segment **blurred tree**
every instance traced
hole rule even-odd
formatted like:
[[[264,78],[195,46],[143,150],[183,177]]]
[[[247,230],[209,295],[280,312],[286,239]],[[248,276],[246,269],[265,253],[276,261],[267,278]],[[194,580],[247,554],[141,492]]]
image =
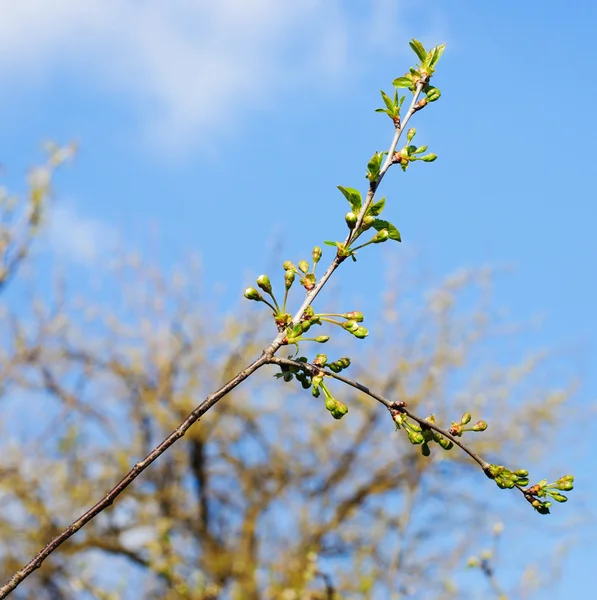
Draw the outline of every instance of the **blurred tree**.
[[[14,592],[16,598],[142,598],[220,599],[467,598],[455,575],[494,521],[499,502],[492,482],[475,492],[483,478],[463,452],[435,452],[427,459],[394,429],[383,408],[361,394],[342,393],[351,413],[341,423],[330,419],[322,403],[291,383],[282,391],[268,367],[227,397],[143,475],[113,507],[89,523]],[[102,302],[70,295],[61,283],[51,299],[32,296],[17,306],[2,305],[0,360],[3,410],[0,414],[0,577],[7,578],[79,514],[100,498],[133,463],[143,457],[183,419],[201,398],[242,369],[264,346],[263,323],[242,314],[221,315],[202,296],[198,268],[192,266],[169,277],[129,256],[102,285],[120,290],[118,297]],[[388,295],[377,326],[383,333],[350,376],[447,423],[468,409],[491,421],[490,429],[470,442],[482,453],[514,458],[543,450],[539,435],[528,435],[530,429],[553,428],[561,404],[570,391],[542,386],[540,355],[519,363],[491,367],[491,341],[501,326],[490,300],[491,269],[458,273],[427,293],[413,288],[399,297]],[[17,264],[4,258],[6,274]],[[34,187],[28,202],[37,202]],[[27,243],[17,256],[27,256]]]

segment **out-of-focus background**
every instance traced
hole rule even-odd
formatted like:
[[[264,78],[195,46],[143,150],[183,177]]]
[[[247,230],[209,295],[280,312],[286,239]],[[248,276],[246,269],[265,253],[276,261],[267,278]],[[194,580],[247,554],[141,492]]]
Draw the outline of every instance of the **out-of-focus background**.
[[[349,354],[354,364],[347,373],[447,424],[466,410],[489,421],[489,430],[466,439],[491,461],[531,471],[531,481],[573,473],[577,479],[569,501],[541,517],[517,493],[500,491],[456,450],[423,459],[377,405],[333,385],[350,412],[338,423],[301,386],[274,381],[269,370],[243,385],[162,459],[111,509],[74,537],[15,593],[16,598],[400,598],[565,598],[590,591],[596,532],[591,496],[595,491],[593,451],[597,358],[595,196],[592,184],[595,80],[593,40],[597,19],[595,3],[581,0],[569,11],[559,3],[405,2],[182,0],[167,2],[44,0],[0,0],[0,137],[2,241],[0,391],[0,575],[7,577],[102,494],[204,397],[253,358],[275,333],[264,309],[243,300],[242,291],[264,272],[283,291],[282,261],[309,258],[312,246],[344,237],[346,204],[336,185],[366,189],[365,169],[372,152],[386,149],[394,131],[388,118],[373,112],[395,79],[416,62],[407,41],[448,44],[434,80],[443,97],[415,116],[416,140],[440,157],[432,164],[415,163],[405,173],[391,168],[379,192],[387,197],[385,216],[399,227],[404,242],[369,247],[340,269],[316,304],[322,312],[364,311],[371,335],[358,343],[339,329],[325,349],[331,359]],[[58,168],[46,195],[43,142],[77,143],[77,152]]]

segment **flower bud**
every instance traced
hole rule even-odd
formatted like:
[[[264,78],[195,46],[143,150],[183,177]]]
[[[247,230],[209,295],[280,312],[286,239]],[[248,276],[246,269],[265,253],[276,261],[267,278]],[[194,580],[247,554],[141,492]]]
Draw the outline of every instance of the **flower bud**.
[[[558,493],[553,493],[552,492],[551,497],[558,502],[562,503],[567,501],[568,499],[566,496]]]
[[[342,323],[342,327],[346,330],[352,333],[356,332],[359,327],[357,323],[358,322],[356,322],[352,320],[345,321],[347,322]]]
[[[286,291],[290,289],[294,281],[295,277],[295,271],[290,269],[285,271],[285,283]]]
[[[244,293],[244,297],[250,300],[259,301],[263,299],[262,297],[256,289],[252,287],[247,287],[249,288],[246,288]]]
[[[524,469],[517,469],[519,470],[515,471],[515,475],[519,476],[520,477],[528,477],[528,470]]]
[[[306,260],[302,260],[298,263],[298,267],[301,272],[306,273],[309,271],[309,265],[307,261]]]
[[[375,220],[375,217],[371,215],[366,215],[363,220],[363,224],[362,228],[364,231],[370,228],[373,224]]]
[[[389,238],[389,233],[387,229],[382,229],[373,237],[372,242],[375,243],[381,243],[387,241]]]
[[[421,444],[425,441],[423,436],[421,433],[412,431],[410,429],[406,429],[407,434],[411,443],[414,445]]]
[[[353,212],[347,212],[345,216],[345,220],[348,227],[348,228],[352,230],[356,225],[358,219],[357,215]]]
[[[312,256],[314,264],[317,264],[320,260],[322,255],[322,251],[321,247],[317,246],[313,248],[312,252]]]
[[[332,397],[330,396],[331,397],[327,397],[325,403],[325,407],[328,411],[332,412],[332,411],[336,410],[337,405],[337,401]]]
[[[266,275],[260,275],[257,279],[257,283],[260,288],[267,293],[270,294],[272,293],[272,288],[270,280],[268,276]]]
[[[329,336],[323,335],[315,338],[314,341],[318,342],[319,343],[324,343],[330,340]]]
[[[339,420],[340,419],[348,412],[348,410],[347,406],[343,403],[339,401],[336,401],[336,407],[332,412],[331,410],[332,417]]]
[[[407,143],[410,143],[416,134],[416,129],[414,128],[410,128],[407,133]]]
[[[472,428],[473,431],[478,432],[486,430],[488,426],[487,422],[483,420],[479,420]]]
[[[461,424],[464,425],[468,424],[470,422],[472,417],[470,413],[466,412],[462,415],[461,420]]]
[[[450,450],[454,447],[452,446],[454,445],[452,441],[447,439],[448,438],[441,437],[438,442],[443,449],[446,450]]]
[[[290,382],[293,378],[293,374],[289,372],[285,372],[287,373],[284,373],[283,378],[285,382]]]
[[[430,456],[431,451],[427,442],[424,442],[421,446],[421,451],[422,455],[426,457]]]
[[[358,311],[352,311],[341,315],[345,318],[358,322],[362,322],[364,319],[363,313]]]
[[[437,155],[430,153],[420,158],[425,162],[432,162],[436,160],[437,159]]]
[[[353,334],[354,336],[360,339],[363,339],[368,336],[368,330],[364,327],[360,326]]]

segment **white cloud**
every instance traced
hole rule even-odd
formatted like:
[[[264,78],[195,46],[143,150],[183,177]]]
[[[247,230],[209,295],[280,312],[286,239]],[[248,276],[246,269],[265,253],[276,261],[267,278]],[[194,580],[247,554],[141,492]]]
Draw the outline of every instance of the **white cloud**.
[[[119,237],[116,230],[99,219],[83,216],[72,206],[61,204],[53,205],[49,214],[44,236],[52,251],[62,258],[66,259],[71,262],[88,266],[100,261],[105,262],[107,256],[112,256],[114,250],[118,244]]]
[[[388,22],[401,17],[392,7],[398,0],[375,0],[357,15],[348,0],[145,0],[0,0],[0,82],[13,84],[47,81],[57,72],[76,72],[86,87],[107,89],[108,93],[127,96],[135,101],[135,110],[146,133],[153,142],[178,151],[205,140],[225,124],[236,125],[247,107],[267,101],[267,95],[279,85],[324,82],[327,76],[348,69],[349,54],[366,42],[365,29],[383,28],[384,38],[392,32]]]

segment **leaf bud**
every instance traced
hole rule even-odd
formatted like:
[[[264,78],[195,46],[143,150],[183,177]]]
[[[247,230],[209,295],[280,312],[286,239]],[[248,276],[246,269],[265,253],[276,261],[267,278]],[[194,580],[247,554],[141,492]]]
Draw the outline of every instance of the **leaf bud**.
[[[266,275],[260,275],[257,279],[257,283],[260,288],[267,293],[270,294],[272,293],[272,288],[270,280],[268,276]]]
[[[249,288],[246,288],[244,293],[244,297],[250,300],[259,301],[263,300],[262,296],[260,294],[256,289],[252,287],[247,287]]]
[[[416,134],[416,129],[414,128],[410,128],[407,133],[407,143],[410,143]]]
[[[432,102],[436,101],[440,98],[441,94],[440,90],[439,89],[432,86],[430,86],[424,90],[426,95],[426,98],[428,102]]]
[[[321,247],[317,246],[313,248],[312,252],[312,256],[314,264],[317,264],[320,260],[322,256],[322,251]]]
[[[327,360],[327,355],[323,353],[318,353],[313,361],[313,365],[314,364],[318,366],[323,366],[326,364]]]
[[[486,430],[488,426],[487,422],[483,420],[479,420],[472,428],[473,431],[478,432]]]
[[[347,212],[345,216],[345,220],[348,227],[348,228],[352,230],[356,225],[358,219],[357,215],[353,212]]]

